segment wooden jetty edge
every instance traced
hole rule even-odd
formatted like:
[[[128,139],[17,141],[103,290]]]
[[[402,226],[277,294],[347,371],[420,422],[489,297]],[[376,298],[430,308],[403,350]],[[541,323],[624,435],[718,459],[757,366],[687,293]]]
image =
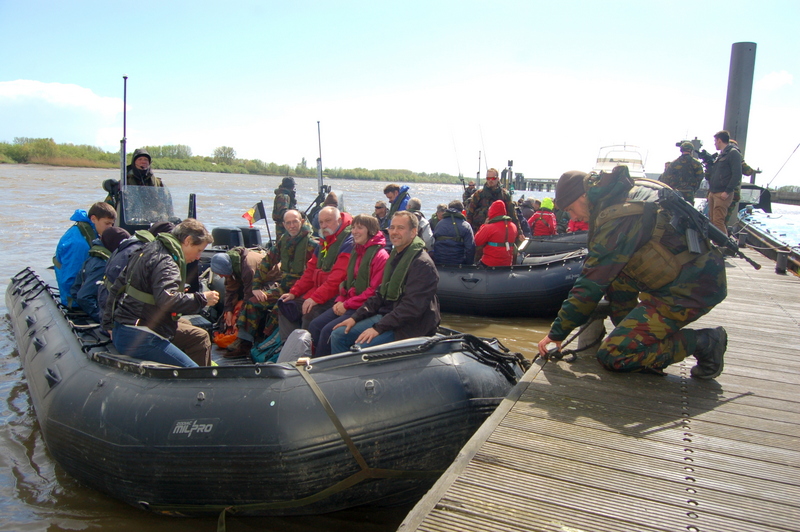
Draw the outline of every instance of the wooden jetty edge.
[[[791,274],[775,274],[773,262],[758,256],[764,267],[758,272],[740,259],[727,259],[728,298],[695,324],[697,328],[725,325],[729,336],[724,372],[717,380],[699,381],[689,377],[694,358],[669,367],[667,376],[611,373],[602,369],[593,356],[581,355],[575,363],[537,361],[511,393],[462,450],[458,458],[400,525],[399,531],[546,531],[571,532],[638,531],[728,532],[800,530],[800,279]]]

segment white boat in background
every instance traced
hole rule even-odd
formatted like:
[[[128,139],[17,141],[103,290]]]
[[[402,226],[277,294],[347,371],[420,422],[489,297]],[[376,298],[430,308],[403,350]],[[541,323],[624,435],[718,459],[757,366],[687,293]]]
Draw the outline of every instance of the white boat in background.
[[[623,165],[628,167],[631,177],[638,178],[646,178],[644,165],[646,158],[642,156],[642,149],[637,146],[625,144],[618,144],[601,147],[599,151],[596,163],[592,170],[597,173],[604,172],[610,172],[616,166]]]

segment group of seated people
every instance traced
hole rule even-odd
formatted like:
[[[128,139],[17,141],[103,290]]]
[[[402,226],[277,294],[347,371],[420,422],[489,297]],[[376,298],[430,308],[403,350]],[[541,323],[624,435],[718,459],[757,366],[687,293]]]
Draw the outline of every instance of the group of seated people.
[[[267,250],[236,248],[213,255],[210,269],[226,281],[221,324],[236,330],[236,340],[226,349],[225,357],[248,356],[255,345],[275,330],[283,343],[296,328],[309,331],[315,357],[349,350],[352,345],[371,346],[402,339],[434,335],[440,322],[436,264],[479,264],[491,267],[513,264],[520,230],[507,213],[506,201],[498,200],[492,203],[475,233],[460,200],[441,206],[429,220],[422,215],[418,198],[408,198],[408,187],[388,186],[385,191],[392,208],[378,201],[375,213],[352,216],[329,203],[315,214],[316,232],[302,213],[292,208],[283,213],[283,235]],[[165,221],[132,235],[114,224],[117,214],[109,202],[97,202],[88,212],[78,209],[71,219],[75,223],[60,240],[54,259],[62,303],[70,309],[81,308],[107,331],[119,352],[141,359],[187,367],[211,365],[211,342],[206,331],[181,318],[217,304],[221,295],[214,290],[190,292],[186,288],[186,269],[214,239],[198,220],[187,219],[176,226]],[[135,161],[150,162],[143,155]]]

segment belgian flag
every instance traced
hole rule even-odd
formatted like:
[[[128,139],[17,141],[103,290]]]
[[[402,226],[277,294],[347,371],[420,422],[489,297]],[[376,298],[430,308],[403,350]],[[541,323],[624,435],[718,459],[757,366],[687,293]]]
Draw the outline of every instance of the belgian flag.
[[[252,227],[254,223],[260,220],[266,220],[266,215],[264,206],[263,201],[259,201],[259,202],[241,216],[249,222],[250,227]]]

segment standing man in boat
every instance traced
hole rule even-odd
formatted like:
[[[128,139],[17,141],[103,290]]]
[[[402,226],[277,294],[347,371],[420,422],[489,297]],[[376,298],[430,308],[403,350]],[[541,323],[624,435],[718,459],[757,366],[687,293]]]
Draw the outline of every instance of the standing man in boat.
[[[709,179],[708,206],[709,217],[712,223],[724,233],[727,234],[727,211],[733,200],[735,189],[741,186],[742,170],[742,158],[741,153],[735,143],[731,142],[730,136],[727,131],[721,130],[714,135],[715,148],[720,152],[713,165]]]
[[[681,143],[680,148],[680,156],[669,164],[662,175],[660,181],[671,187],[682,195],[687,202],[694,205],[695,193],[704,178],[704,172],[702,163],[693,157],[694,145],[690,142],[686,141]]]
[[[386,186],[383,191],[390,204],[389,212],[386,218],[385,225],[382,229],[388,228],[388,225],[396,212],[407,210],[407,205],[410,198],[409,187],[405,185],[401,186],[393,183]]]
[[[276,242],[285,233],[285,229],[283,225],[283,218],[288,209],[296,209],[297,204],[295,194],[295,182],[293,178],[288,176],[283,178],[280,186],[274,190],[275,196],[273,204],[272,217],[275,226]]]
[[[164,187],[163,183],[160,178],[154,176],[151,167],[151,157],[145,148],[139,148],[134,151],[131,160],[131,164],[127,166],[127,184],[130,186],[153,186]]]
[[[498,170],[491,168],[486,172],[486,181],[484,186],[473,194],[467,207],[466,219],[472,227],[476,236],[482,224],[484,224],[489,217],[489,208],[496,200],[502,200],[505,204],[505,213],[510,216],[516,227],[519,227],[519,222],[517,218],[515,206],[511,198],[511,194],[499,184]],[[522,233],[519,233],[519,241],[522,242]]]
[[[476,185],[474,181],[469,181],[468,185],[465,189],[462,195],[462,201],[465,205],[469,201],[472,196],[476,191]]]
[[[311,225],[303,219],[302,214],[294,208],[286,211],[283,222],[286,232],[269,251],[259,264],[252,281],[252,296],[245,300],[236,324],[238,329],[237,336],[241,341],[239,345],[229,350],[229,357],[245,356],[249,354],[252,346],[273,332],[278,323],[278,317],[276,303],[281,296],[288,293],[303,273],[317,246],[318,241],[313,235]]]
[[[436,267],[425,249],[425,243],[417,236],[419,219],[412,213],[402,210],[392,218],[389,230],[393,248],[385,267],[381,284],[376,293],[371,297],[349,318],[335,326],[331,335],[331,350],[332,354],[347,351],[354,343],[365,347],[421,336],[430,336],[436,333],[440,320],[439,304],[436,295],[439,276]]]
[[[568,212],[573,219],[589,221],[591,238],[588,244],[589,252],[582,271],[547,335],[538,345],[540,357],[548,357],[548,344],[553,343],[560,349],[561,343],[572,330],[586,323],[604,295],[610,302],[610,316],[615,328],[603,341],[595,356],[607,370],[624,372],[643,371],[663,374],[663,369],[692,355],[698,362],[691,370],[692,378],[713,379],[722,372],[728,334],[723,327],[695,330],[684,327],[707,313],[727,296],[725,266],[721,251],[706,239],[701,245],[702,251],[697,254],[689,252],[685,234],[670,225],[670,214],[657,208],[658,185],[642,181],[633,181],[626,166],[617,166],[611,173],[591,174],[575,171],[564,173],[556,186],[556,204]]]
[[[294,284],[289,292],[280,296],[278,304],[279,310],[280,338],[284,343],[295,329],[300,328],[308,330],[310,322],[333,306],[335,298],[339,293],[339,284],[346,279],[350,254],[353,248],[353,239],[351,232],[352,217],[347,213],[341,213],[337,207],[328,206],[320,210],[319,217],[320,233],[322,237],[311,258],[308,262],[301,278]]]
[[[111,288],[103,317],[103,330],[112,331],[112,341],[121,354],[144,360],[185,367],[211,364],[211,343],[207,331],[178,320],[183,315],[198,314],[204,307],[216,305],[220,295],[215,291],[189,293],[185,291],[186,265],[199,259],[203,251],[214,239],[200,221],[189,218],[177,225],[171,233],[160,233],[153,242],[146,244],[139,254],[135,255]],[[187,354],[199,352],[199,360],[194,360]],[[187,329],[183,334],[178,334],[179,325]]]

